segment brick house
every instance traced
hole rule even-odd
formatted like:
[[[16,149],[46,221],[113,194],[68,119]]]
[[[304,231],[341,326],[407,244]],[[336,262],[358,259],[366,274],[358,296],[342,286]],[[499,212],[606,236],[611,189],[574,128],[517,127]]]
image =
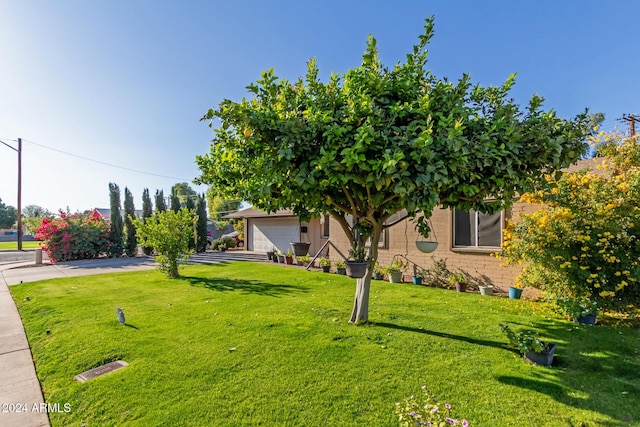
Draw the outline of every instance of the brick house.
[[[517,202],[509,209],[493,215],[487,215],[478,212],[436,208],[431,218],[432,233],[429,240],[438,241],[438,248],[432,253],[421,253],[415,245],[416,241],[423,240],[410,220],[404,220],[385,230],[380,238],[378,262],[382,265],[388,265],[396,255],[402,256],[418,266],[424,268],[432,267],[434,260],[445,259],[449,270],[461,269],[474,276],[485,276],[498,287],[505,288],[513,285],[520,269],[516,267],[500,267],[501,261],[490,254],[500,252],[503,239],[503,230],[508,219],[516,219],[518,215],[535,211],[536,206]],[[270,251],[273,247],[286,252],[291,241],[311,241],[309,252],[313,257],[329,238],[341,253],[347,254],[350,247],[349,240],[337,222],[328,215],[303,223],[290,210],[283,210],[270,214],[253,208],[249,208],[225,217],[245,220],[245,233],[246,249],[261,252]],[[600,159],[580,160],[565,171],[572,172],[585,168],[594,170]],[[329,246],[322,251],[335,261],[343,259],[334,249]],[[404,272],[404,281],[410,281],[411,267]],[[404,216],[399,212],[398,219]],[[389,222],[394,222],[393,217]]]
[[[509,209],[493,215],[486,215],[478,212],[436,208],[431,218],[432,233],[429,239],[438,241],[438,248],[432,253],[419,252],[414,242],[425,239],[415,229],[414,224],[408,220],[402,221],[384,231],[379,246],[378,262],[382,265],[390,264],[394,256],[401,255],[422,268],[432,267],[434,260],[445,259],[449,270],[461,269],[474,276],[485,276],[499,287],[506,288],[513,285],[520,269],[516,267],[500,267],[501,261],[490,254],[500,252],[503,239],[503,230],[508,219],[516,219],[519,214],[530,213],[536,210],[536,206],[517,202]],[[350,247],[348,238],[342,233],[339,225],[332,219],[329,228],[337,231],[331,234],[331,242],[337,246],[345,255]],[[599,158],[594,160],[583,160],[565,171],[572,172],[585,168],[594,169],[599,162]],[[404,273],[404,280],[409,281],[412,270],[410,266]],[[331,258],[338,259],[337,254],[331,254]],[[403,216],[399,213],[398,219]]]

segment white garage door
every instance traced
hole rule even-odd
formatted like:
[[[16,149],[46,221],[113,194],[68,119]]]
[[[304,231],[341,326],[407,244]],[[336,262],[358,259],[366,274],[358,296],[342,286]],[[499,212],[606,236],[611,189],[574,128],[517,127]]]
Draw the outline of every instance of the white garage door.
[[[250,237],[248,249],[253,251],[264,252],[271,251],[274,247],[285,253],[290,247],[290,242],[296,242],[300,240],[299,229],[299,223],[297,218],[274,218],[264,219],[249,219],[250,229]]]

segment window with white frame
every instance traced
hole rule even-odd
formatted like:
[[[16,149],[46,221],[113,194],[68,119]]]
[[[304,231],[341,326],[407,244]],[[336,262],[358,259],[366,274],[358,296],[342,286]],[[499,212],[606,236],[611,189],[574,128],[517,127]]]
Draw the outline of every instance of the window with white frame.
[[[502,235],[504,216],[503,211],[492,215],[486,214],[472,210],[468,211],[453,209],[453,244],[454,248],[500,248],[502,241]]]

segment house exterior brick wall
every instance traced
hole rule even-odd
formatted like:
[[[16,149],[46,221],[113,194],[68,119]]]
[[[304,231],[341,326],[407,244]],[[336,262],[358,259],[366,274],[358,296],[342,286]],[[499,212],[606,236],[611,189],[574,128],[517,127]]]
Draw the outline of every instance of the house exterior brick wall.
[[[378,262],[382,265],[389,265],[395,256],[400,255],[422,268],[431,268],[435,260],[445,259],[449,270],[454,271],[461,269],[474,276],[485,276],[498,287],[504,289],[514,284],[522,268],[516,267],[501,267],[502,261],[491,255],[492,252],[500,252],[499,247],[495,250],[485,249],[465,249],[453,247],[453,210],[436,208],[433,213],[431,220],[433,230],[429,240],[438,240],[438,248],[432,253],[426,254],[419,251],[415,244],[415,240],[424,240],[415,229],[414,224],[410,220],[405,220],[389,228],[385,234],[385,244],[379,248]],[[336,221],[331,218],[330,229],[330,239],[345,255],[350,247],[349,241]],[[539,209],[539,205],[534,205],[517,202],[508,210],[504,212],[504,228],[507,220],[516,220],[519,215],[532,213]],[[590,159],[581,161],[567,169],[567,172],[574,172],[580,169],[587,168],[595,171],[603,159]],[[408,282],[413,271],[411,265],[404,271],[404,280]],[[334,260],[340,260],[339,254],[330,251],[330,257]]]
[[[436,209],[433,213],[431,220],[433,231],[429,239],[438,241],[438,248],[432,253],[423,253],[418,250],[415,244],[416,240],[426,240],[415,230],[414,223],[409,220],[402,221],[386,230],[384,238],[386,241],[379,248],[378,262],[382,265],[389,265],[396,255],[403,256],[411,262],[410,266],[404,271],[404,280],[409,281],[413,270],[412,263],[421,268],[431,268],[436,260],[445,259],[447,266],[452,272],[461,269],[475,276],[485,276],[497,286],[505,289],[515,283],[515,279],[519,272],[518,268],[508,267],[500,267],[501,261],[490,254],[495,251],[484,249],[465,249],[453,248],[453,215],[450,209]],[[344,254],[349,248],[349,242],[336,221],[331,219],[331,240]],[[338,260],[339,256],[335,253],[330,253],[332,259]],[[526,205],[519,209],[527,209]]]

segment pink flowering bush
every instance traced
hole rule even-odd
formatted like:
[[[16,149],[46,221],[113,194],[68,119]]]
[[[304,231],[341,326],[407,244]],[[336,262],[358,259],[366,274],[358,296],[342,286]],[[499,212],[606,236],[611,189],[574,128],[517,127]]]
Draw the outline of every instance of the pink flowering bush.
[[[432,393],[427,390],[426,386],[422,386],[422,390],[424,395],[423,400],[420,404],[413,395],[406,399],[404,403],[396,403],[396,411],[401,426],[418,426],[435,427],[456,426],[469,427],[468,420],[461,420],[454,418],[451,411],[452,407],[450,403],[440,403]]]
[[[40,226],[36,228],[36,239],[40,240],[42,248],[52,262],[65,261],[96,258],[107,251],[109,243],[109,226],[102,216],[95,210],[83,214],[79,213],[72,214],[60,210],[58,218],[43,218]]]

